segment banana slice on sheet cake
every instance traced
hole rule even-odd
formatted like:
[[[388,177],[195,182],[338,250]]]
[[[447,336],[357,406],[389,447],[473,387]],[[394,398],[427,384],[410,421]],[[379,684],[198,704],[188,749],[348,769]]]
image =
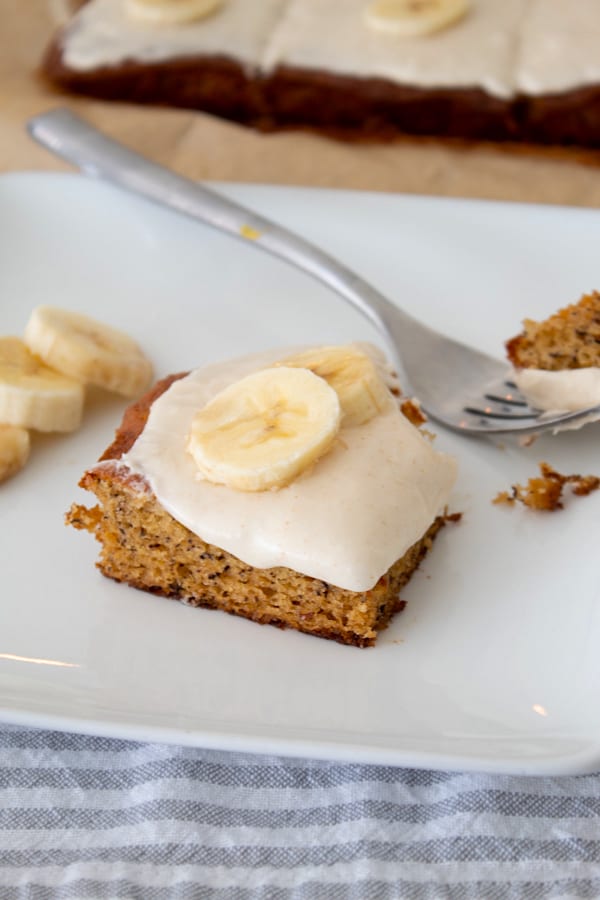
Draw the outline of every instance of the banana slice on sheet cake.
[[[125,7],[127,14],[133,19],[151,24],[168,26],[173,25],[182,25],[205,18],[213,14],[222,4],[223,0],[126,0]]]
[[[447,28],[462,19],[469,9],[469,0],[372,0],[365,9],[365,21],[370,28],[380,32],[403,37],[417,37],[426,36]]]

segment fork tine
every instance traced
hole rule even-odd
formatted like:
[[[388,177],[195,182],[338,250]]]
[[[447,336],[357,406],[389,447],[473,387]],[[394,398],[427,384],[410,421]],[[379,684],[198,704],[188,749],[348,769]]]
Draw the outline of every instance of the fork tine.
[[[464,411],[472,415],[476,415],[485,418],[492,419],[516,421],[531,420],[537,418],[537,414],[533,412],[522,414],[517,414],[510,412],[497,412],[488,407],[482,409],[475,407],[464,407]]]
[[[507,379],[502,382],[490,385],[481,398],[481,403],[474,401],[463,407],[464,412],[484,420],[488,419],[514,421],[522,421],[537,418],[538,412],[532,409],[512,381]]]
[[[506,406],[525,407],[529,404],[524,400],[519,400],[513,399],[511,395],[504,396],[500,396],[489,393],[484,394],[485,399],[495,402],[501,403]]]

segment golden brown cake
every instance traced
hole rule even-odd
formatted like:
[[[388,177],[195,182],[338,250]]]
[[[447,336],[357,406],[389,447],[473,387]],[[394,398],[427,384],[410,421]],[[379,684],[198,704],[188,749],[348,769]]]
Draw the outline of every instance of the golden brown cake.
[[[440,497],[446,498],[455,474],[453,461],[433,450],[430,442],[399,413],[397,400],[390,402],[410,433],[407,445],[427,455],[428,464],[440,460],[444,485],[434,501],[438,508],[414,541],[379,575],[368,589],[354,590],[313,575],[302,573],[293,566],[258,566],[200,536],[168,512],[150,484],[150,478],[140,473],[132,456],[149,426],[149,418],[155,409],[158,420],[160,403],[165,410],[177,390],[184,392],[193,381],[193,375],[173,375],[159,382],[154,389],[127,410],[114,439],[97,464],[85,473],[79,485],[95,494],[99,503],[90,509],[75,503],[67,515],[68,524],[93,533],[102,546],[98,567],[105,576],[150,592],[177,599],[192,606],[218,609],[265,624],[273,624],[360,647],[372,646],[393,615],[405,606],[399,594],[431,547],[433,539],[445,522],[444,505],[440,506]],[[234,503],[252,503],[265,519],[271,514],[261,512],[289,494],[294,509],[300,509],[302,490],[310,491],[312,481],[324,477],[328,483],[352,452],[352,442],[364,440],[358,429],[368,426],[358,426],[342,431],[334,450],[288,487],[248,497],[221,485],[200,484],[199,489],[217,494],[219,507],[231,497]],[[309,533],[322,527],[313,513],[305,524]],[[326,517],[333,499],[325,496],[321,501],[321,518]],[[258,514],[250,521],[251,529],[257,528]]]
[[[510,492],[502,491],[494,498],[493,503],[500,505],[514,505],[517,501],[532,509],[540,511],[554,511],[563,508],[562,496],[565,485],[570,485],[572,492],[575,496],[587,496],[600,488],[600,477],[593,475],[582,476],[578,474],[564,475],[556,471],[546,462],[539,463],[540,475],[529,479],[526,485],[515,484],[511,486]]]
[[[540,322],[528,319],[524,320],[522,333],[509,340],[506,344],[507,354],[513,365],[518,368],[533,368],[551,371],[600,366],[600,293],[595,291],[582,297],[579,302],[565,307],[544,321]]]

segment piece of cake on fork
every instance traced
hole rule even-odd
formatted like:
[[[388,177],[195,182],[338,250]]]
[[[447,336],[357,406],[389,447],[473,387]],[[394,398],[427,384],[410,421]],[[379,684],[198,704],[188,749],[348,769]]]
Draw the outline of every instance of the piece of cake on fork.
[[[571,411],[600,404],[600,293],[594,291],[585,295],[576,303],[567,306],[540,322],[526,318],[523,324],[523,331],[505,343],[508,357],[515,368],[514,380],[531,404],[542,410],[555,411]]]

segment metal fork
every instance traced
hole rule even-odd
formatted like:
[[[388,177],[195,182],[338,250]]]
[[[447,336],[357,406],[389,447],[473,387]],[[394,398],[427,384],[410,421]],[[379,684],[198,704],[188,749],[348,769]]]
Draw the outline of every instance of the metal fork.
[[[67,109],[61,108],[32,118],[28,123],[28,131],[35,140],[89,175],[97,177],[247,241],[303,270],[325,284],[351,304],[373,323],[381,333],[405,386],[410,388],[431,418],[457,432],[474,435],[535,434],[565,425],[573,425],[600,411],[600,405],[558,415],[550,415],[531,408],[512,382],[508,365],[438,333],[409,316],[353,271],[303,238],[205,187],[182,177],[113,141]]]

